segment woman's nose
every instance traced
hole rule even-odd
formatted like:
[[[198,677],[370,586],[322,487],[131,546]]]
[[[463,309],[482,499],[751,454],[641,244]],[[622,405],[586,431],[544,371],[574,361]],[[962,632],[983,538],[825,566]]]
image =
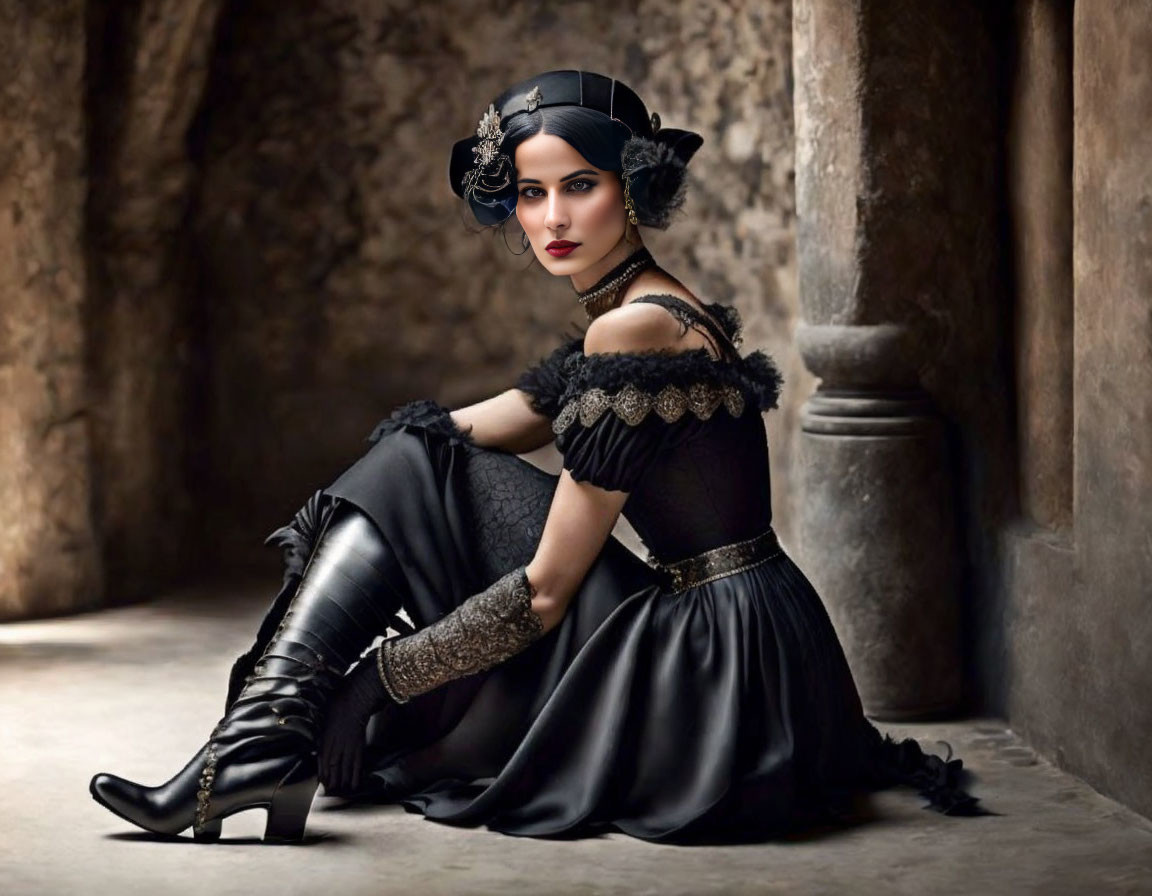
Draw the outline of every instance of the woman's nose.
[[[549,196],[547,203],[547,211],[545,221],[545,226],[553,230],[560,229],[568,225],[568,218],[565,205],[561,196],[554,193]]]

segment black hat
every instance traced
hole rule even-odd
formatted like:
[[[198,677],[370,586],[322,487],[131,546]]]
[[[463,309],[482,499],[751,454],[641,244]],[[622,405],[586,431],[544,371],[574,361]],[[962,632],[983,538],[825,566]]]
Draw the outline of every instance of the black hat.
[[[660,117],[649,113],[637,94],[623,82],[592,72],[573,70],[557,70],[543,73],[513,85],[498,96],[481,119],[476,134],[454,143],[449,170],[451,187],[457,196],[467,199],[481,224],[497,224],[512,214],[517,203],[512,160],[498,149],[504,133],[500,127],[515,115],[553,106],[578,106],[602,112],[627,127],[633,137],[645,138],[672,146],[685,164],[704,140],[691,132],[660,128]]]

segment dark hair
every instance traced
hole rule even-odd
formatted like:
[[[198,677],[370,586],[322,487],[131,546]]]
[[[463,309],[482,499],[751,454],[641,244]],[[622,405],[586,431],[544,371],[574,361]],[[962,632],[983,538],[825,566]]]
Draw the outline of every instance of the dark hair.
[[[530,137],[540,133],[555,135],[565,140],[590,163],[598,168],[619,173],[622,167],[621,156],[624,144],[631,136],[629,129],[621,123],[596,110],[575,106],[557,106],[544,108],[514,116],[507,123],[501,150],[514,160],[516,150],[520,144]]]
[[[595,168],[616,172],[623,179],[628,177],[628,186],[639,224],[664,229],[671,223],[672,213],[683,205],[686,183],[686,158],[682,159],[669,147],[647,138],[634,137],[626,125],[597,110],[578,106],[554,106],[514,115],[505,126],[500,151],[514,161],[517,146],[540,132],[563,138]],[[474,215],[483,223],[485,209],[479,209],[469,200]]]

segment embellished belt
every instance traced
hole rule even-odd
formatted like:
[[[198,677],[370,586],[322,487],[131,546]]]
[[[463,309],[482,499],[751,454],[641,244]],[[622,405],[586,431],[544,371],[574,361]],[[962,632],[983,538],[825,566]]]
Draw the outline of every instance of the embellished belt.
[[[749,539],[717,547],[685,559],[666,564],[659,562],[650,553],[648,561],[651,566],[666,577],[672,593],[676,593],[753,567],[783,552],[774,530],[770,526],[766,531]]]

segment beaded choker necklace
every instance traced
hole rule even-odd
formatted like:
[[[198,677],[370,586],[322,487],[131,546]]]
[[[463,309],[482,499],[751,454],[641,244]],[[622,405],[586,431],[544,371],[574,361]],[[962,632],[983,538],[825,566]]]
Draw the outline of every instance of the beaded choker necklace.
[[[628,285],[644,270],[656,265],[647,247],[642,247],[609,271],[591,287],[582,291],[577,291],[577,298],[586,311],[589,321],[615,306]]]

